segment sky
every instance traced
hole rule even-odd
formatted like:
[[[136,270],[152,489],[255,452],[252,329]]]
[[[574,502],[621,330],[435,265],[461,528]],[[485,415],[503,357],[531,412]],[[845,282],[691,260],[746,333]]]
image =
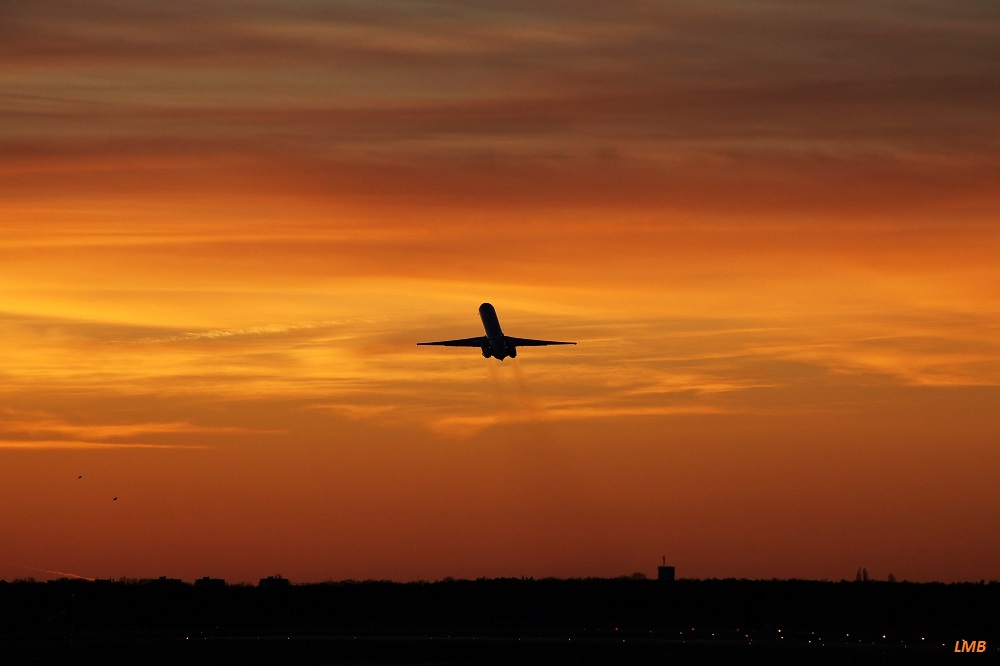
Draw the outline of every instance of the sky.
[[[294,581],[652,575],[664,556],[682,578],[851,578],[862,565],[876,579],[963,581],[1000,578],[1000,122],[1000,5],[990,0],[576,2],[500,0],[477,2],[250,0],[243,2],[6,0],[0,14],[0,578],[219,577],[238,583],[280,573]],[[576,347],[531,348],[501,363],[468,349],[417,347],[415,342],[481,335],[478,304],[493,302],[507,335],[579,342]]]

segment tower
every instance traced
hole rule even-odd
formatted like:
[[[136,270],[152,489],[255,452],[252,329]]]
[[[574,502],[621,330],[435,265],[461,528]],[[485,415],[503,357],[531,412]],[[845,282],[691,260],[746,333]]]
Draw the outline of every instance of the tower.
[[[662,560],[662,565],[658,567],[657,580],[663,582],[673,582],[675,578],[675,568],[672,566],[666,566],[665,555]]]

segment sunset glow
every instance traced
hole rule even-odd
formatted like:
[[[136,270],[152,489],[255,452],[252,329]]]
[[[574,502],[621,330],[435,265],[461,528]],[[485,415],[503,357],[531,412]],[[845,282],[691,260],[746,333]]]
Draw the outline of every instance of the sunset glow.
[[[514,3],[170,2],[6,2],[0,14],[0,499],[4,512],[0,578],[47,577],[46,571],[81,577],[219,576],[236,583],[280,572],[294,581],[505,576],[613,576],[654,570],[664,554],[681,577],[848,578],[862,565],[877,578],[944,581],[1000,578],[1000,67],[1000,5],[964,1],[851,5],[829,2]],[[528,349],[501,364],[472,350],[416,347],[418,341],[482,335],[476,308],[493,302],[507,335],[577,341],[579,346]]]

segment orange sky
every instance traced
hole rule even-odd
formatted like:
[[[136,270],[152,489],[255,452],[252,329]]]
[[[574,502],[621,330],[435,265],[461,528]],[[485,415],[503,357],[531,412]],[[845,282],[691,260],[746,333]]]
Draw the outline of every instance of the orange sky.
[[[279,572],[295,581],[503,576],[608,576],[653,571],[664,554],[682,577],[849,578],[862,565],[876,578],[953,581],[1000,578],[1000,189],[1000,8],[975,2],[768,2],[578,3],[260,2],[246,4],[7,2],[0,12],[0,383],[0,578],[204,576],[250,581]],[[416,341],[480,335],[476,307],[492,301],[508,335],[579,341],[578,347],[527,349],[514,361],[485,360],[475,350],[417,348]]]

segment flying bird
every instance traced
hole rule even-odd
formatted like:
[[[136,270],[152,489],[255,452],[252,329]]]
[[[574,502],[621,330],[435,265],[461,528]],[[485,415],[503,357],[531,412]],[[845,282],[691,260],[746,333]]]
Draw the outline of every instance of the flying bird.
[[[479,308],[479,313],[485,332],[485,336],[453,340],[416,343],[420,345],[427,345],[461,347],[476,347],[480,348],[485,358],[493,357],[501,361],[507,357],[516,358],[518,346],[575,345],[576,342],[551,341],[512,337],[504,335],[501,329],[495,309],[490,303],[482,303]]]

